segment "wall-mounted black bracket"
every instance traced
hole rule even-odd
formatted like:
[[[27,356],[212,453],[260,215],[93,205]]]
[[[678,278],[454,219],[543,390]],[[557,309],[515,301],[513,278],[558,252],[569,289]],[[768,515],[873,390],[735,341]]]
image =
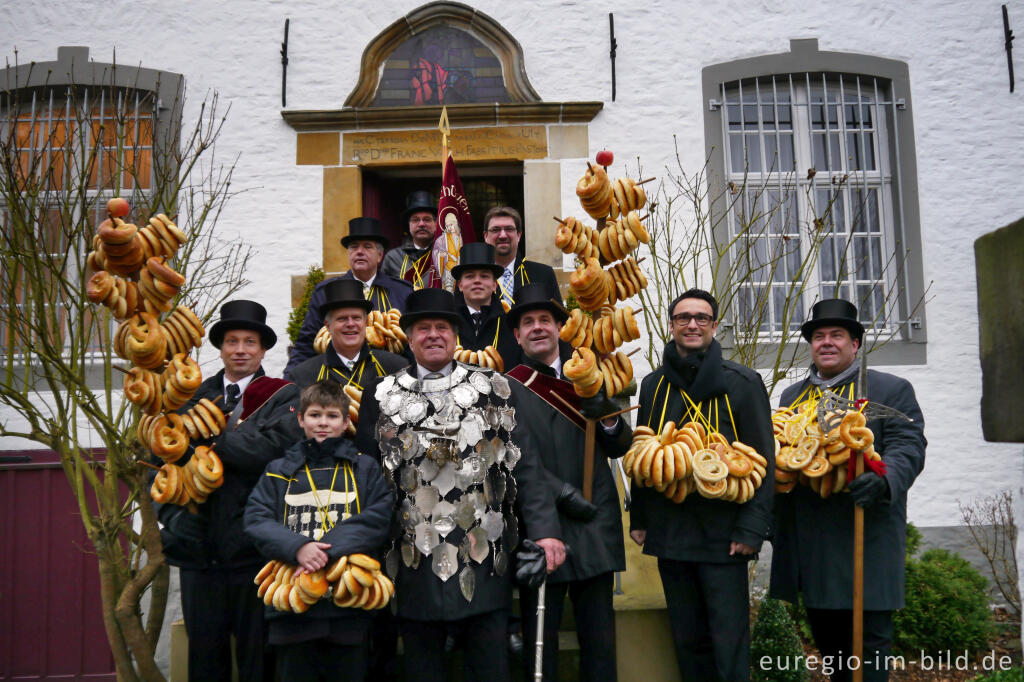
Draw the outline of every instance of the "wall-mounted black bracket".
[[[616,97],[616,77],[615,64],[617,44],[614,33],[614,18],[612,13],[609,13],[610,39],[611,78],[612,90],[612,101],[615,101]]]
[[[1014,92],[1014,74],[1012,52],[1013,49],[1012,44],[1014,37],[1009,24],[1007,7],[1004,3],[1002,6],[1002,14],[1004,29],[1004,45],[1007,55],[1008,68],[1010,93]]]
[[[286,18],[284,29],[284,39],[281,45],[281,51],[280,49],[282,68],[282,107],[286,107],[286,77],[287,73],[288,57],[287,53],[288,49],[288,45],[289,19]]]

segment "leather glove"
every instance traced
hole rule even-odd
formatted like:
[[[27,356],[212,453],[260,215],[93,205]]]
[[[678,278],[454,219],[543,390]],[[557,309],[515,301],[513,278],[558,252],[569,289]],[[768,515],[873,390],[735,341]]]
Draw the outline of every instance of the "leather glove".
[[[862,474],[849,483],[848,487],[855,504],[866,509],[888,498],[890,491],[887,479],[869,471]]]
[[[161,514],[161,520],[168,531],[178,539],[200,543],[205,540],[207,532],[207,520],[180,507],[172,508],[172,512]]]
[[[580,411],[583,416],[589,419],[596,419],[608,414],[618,411],[618,405],[611,401],[602,390],[598,392],[595,396],[588,398],[582,398],[580,402]]]
[[[581,491],[569,483],[564,483],[563,486],[556,499],[556,506],[567,515],[572,518],[586,522],[592,520],[596,515],[598,510],[596,506],[585,499]]]
[[[514,573],[515,581],[519,584],[536,590],[545,580],[547,567],[545,550],[530,539],[523,539],[514,556],[515,566]]]

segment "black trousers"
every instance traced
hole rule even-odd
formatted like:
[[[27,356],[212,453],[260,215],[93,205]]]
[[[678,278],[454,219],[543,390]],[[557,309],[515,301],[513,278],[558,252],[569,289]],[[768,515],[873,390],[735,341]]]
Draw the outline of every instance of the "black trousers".
[[[685,682],[701,682],[750,680],[750,637],[747,563],[723,563],[683,562],[659,558],[658,565],[663,585],[681,679]]]
[[[814,639],[823,657],[818,669],[823,669],[826,665],[833,670],[830,677],[833,682],[844,682],[852,679],[850,660],[853,651],[852,638],[852,611],[848,609],[840,610],[807,608],[807,615]],[[891,653],[893,637],[892,611],[865,611],[863,613],[863,679],[867,682],[883,682],[889,679],[887,658]]]
[[[277,646],[278,669],[280,682],[362,682],[366,673],[366,644],[354,645],[336,644],[324,639],[318,639],[305,642]]]
[[[510,678],[506,640],[508,610],[497,610],[455,621],[420,621],[405,619],[400,620],[400,631],[402,635],[406,682],[445,682],[447,678],[445,660],[445,639],[450,634],[462,644],[464,653],[463,682],[508,682]]]
[[[544,622],[543,679],[550,682],[557,681],[558,643],[558,632],[562,619],[564,602],[567,592],[572,602],[580,648],[580,662],[579,681],[584,682],[613,682],[617,679],[616,658],[615,623],[613,605],[613,573],[609,572],[583,580],[566,583],[548,584],[546,588]],[[537,591],[520,587],[524,640],[524,666],[527,679],[532,680],[534,673],[536,634]]]
[[[180,569],[182,610],[189,641],[188,652],[188,670],[190,682],[218,682],[231,679],[232,668],[231,651],[231,635],[235,636],[235,649],[239,680],[273,680],[273,657],[265,643],[264,603],[257,597],[250,572],[245,571]]]

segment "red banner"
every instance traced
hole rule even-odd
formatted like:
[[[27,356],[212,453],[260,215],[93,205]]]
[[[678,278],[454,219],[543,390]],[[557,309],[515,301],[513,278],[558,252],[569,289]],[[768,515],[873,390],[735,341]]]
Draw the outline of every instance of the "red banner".
[[[453,157],[450,152],[445,163],[438,207],[437,226],[434,246],[431,255],[431,270],[430,287],[442,287],[449,291],[454,290],[454,281],[450,270],[459,263],[459,253],[463,244],[476,241],[468,205]]]

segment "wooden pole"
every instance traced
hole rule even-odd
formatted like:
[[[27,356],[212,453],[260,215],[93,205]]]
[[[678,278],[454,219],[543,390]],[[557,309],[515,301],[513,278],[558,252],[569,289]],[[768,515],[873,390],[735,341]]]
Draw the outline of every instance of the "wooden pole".
[[[596,431],[597,420],[588,418],[586,421],[584,463],[583,472],[583,488],[582,492],[584,497],[588,502],[592,500],[593,494],[593,484],[594,454]]]
[[[852,652],[860,664],[852,673],[853,682],[863,682],[863,620],[864,598],[864,509],[856,504],[854,510],[853,600],[852,617]],[[865,347],[862,340],[860,348],[860,365],[855,394],[858,399],[867,399],[867,368]],[[864,473],[864,452],[858,452],[853,455],[856,457],[854,479]]]

